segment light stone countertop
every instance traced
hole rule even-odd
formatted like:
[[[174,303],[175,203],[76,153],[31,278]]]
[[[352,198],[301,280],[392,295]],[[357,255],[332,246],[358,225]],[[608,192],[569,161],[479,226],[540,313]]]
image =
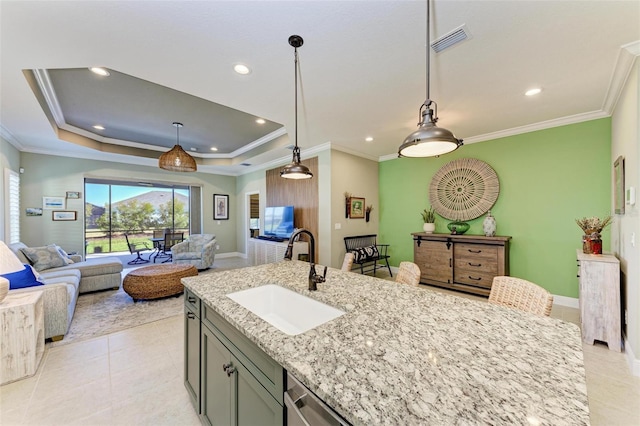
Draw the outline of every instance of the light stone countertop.
[[[320,283],[316,292],[307,291],[309,263],[294,261],[281,262],[181,279],[187,287],[346,419],[356,425],[389,424],[461,424],[554,424],[590,424],[580,331],[576,325],[547,317],[539,317],[495,305],[329,268],[326,283]],[[297,336],[286,335],[227,297],[229,293],[265,284],[277,284],[345,311],[345,315]]]

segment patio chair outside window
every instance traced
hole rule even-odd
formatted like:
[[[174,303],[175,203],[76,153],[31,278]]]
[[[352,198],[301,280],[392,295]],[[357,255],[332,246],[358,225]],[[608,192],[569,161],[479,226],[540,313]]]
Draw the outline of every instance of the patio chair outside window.
[[[127,234],[125,233],[125,237],[128,248],[131,254],[136,254],[136,258],[128,262],[130,265],[147,263],[150,261],[141,257],[141,252],[148,251],[151,249],[144,243],[132,243],[130,242]]]

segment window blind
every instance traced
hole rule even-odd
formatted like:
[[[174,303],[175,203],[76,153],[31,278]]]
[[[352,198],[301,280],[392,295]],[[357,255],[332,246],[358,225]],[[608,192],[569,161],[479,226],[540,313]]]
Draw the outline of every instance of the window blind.
[[[9,243],[16,243],[20,241],[20,178],[18,173],[9,169],[5,169],[5,180],[6,184],[5,191],[5,200],[7,200],[6,217],[6,226],[5,233]]]

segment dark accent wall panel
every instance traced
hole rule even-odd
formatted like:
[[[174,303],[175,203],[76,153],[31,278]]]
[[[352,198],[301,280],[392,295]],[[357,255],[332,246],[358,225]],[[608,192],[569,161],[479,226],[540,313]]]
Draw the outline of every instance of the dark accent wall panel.
[[[281,168],[277,168],[266,171],[266,206],[273,206],[294,205],[294,223],[297,228],[304,228],[313,233],[316,241],[316,250],[320,237],[318,234],[318,205],[319,201],[318,186],[318,157],[314,157],[300,162],[308,167],[313,174],[313,178],[299,180],[285,179],[280,176]],[[300,240],[306,240],[304,236]],[[316,261],[317,259],[317,249],[316,251]]]

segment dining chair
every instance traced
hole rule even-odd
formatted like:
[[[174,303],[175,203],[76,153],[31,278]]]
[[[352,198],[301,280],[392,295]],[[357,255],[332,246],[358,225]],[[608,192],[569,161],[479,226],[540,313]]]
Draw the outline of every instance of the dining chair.
[[[488,302],[494,304],[512,308],[542,316],[549,316],[553,305],[553,296],[550,292],[536,284],[523,279],[507,276],[496,276],[493,280]]]
[[[417,264],[412,262],[404,261],[400,263],[398,273],[396,277],[396,282],[406,284],[418,286],[420,281],[420,270]]]
[[[131,254],[136,254],[136,258],[126,263],[131,265],[138,264],[148,263],[150,261],[141,257],[141,252],[151,250],[145,243],[132,243],[130,242],[127,234],[125,233],[125,237],[128,248]]]
[[[343,262],[341,269],[343,271],[351,271],[354,260],[354,254],[350,252],[345,254]]]
[[[162,263],[172,262],[172,255],[171,248],[176,244],[184,240],[184,232],[164,232],[164,239],[158,252],[154,257],[153,262],[155,263],[158,258],[168,258]]]

